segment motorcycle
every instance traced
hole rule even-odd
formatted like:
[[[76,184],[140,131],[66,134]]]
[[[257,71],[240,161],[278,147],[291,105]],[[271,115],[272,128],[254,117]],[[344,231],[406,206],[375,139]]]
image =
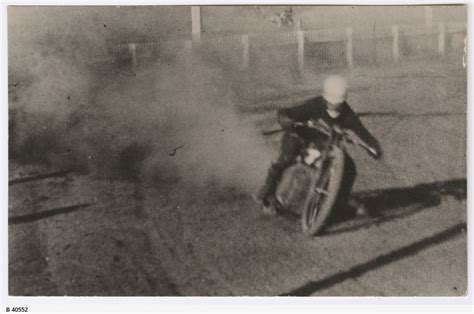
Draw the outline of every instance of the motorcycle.
[[[326,135],[326,141],[322,148],[318,149],[315,142],[310,142],[306,144],[296,159],[296,163],[285,170],[276,190],[275,197],[279,210],[300,211],[302,232],[307,236],[314,236],[321,232],[335,205],[341,185],[344,172],[345,155],[345,145],[349,143],[358,145],[374,155],[378,154],[357,137],[352,131],[343,129],[336,125],[330,126],[321,119],[317,121],[309,121],[305,123],[295,123],[294,127],[306,127]]]

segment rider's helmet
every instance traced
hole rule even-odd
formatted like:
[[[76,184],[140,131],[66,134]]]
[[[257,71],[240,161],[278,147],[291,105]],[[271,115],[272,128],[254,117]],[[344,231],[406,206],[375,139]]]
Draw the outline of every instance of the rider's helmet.
[[[337,75],[329,75],[325,80],[323,86],[323,98],[327,101],[328,109],[333,110],[339,110],[342,103],[346,100],[347,94],[347,82],[343,76]]]

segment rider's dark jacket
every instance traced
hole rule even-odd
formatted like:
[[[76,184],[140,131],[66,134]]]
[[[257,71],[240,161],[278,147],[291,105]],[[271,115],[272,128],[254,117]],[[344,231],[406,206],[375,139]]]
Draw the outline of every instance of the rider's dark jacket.
[[[282,109],[278,111],[278,122],[285,128],[291,128],[293,122],[305,122],[309,120],[316,120],[321,119],[329,125],[333,125],[335,124],[344,129],[348,129],[352,131],[363,141],[380,155],[381,151],[379,143],[369,132],[363,125],[355,113],[346,102],[343,102],[340,114],[336,118],[332,118],[326,110],[327,106],[326,100],[321,96],[306,100],[298,106]],[[317,137],[322,137],[321,133],[307,128],[297,128],[293,130],[305,141],[313,140]]]

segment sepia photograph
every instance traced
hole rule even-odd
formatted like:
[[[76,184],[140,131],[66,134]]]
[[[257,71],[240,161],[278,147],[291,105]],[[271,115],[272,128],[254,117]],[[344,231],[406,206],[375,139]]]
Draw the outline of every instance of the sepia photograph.
[[[226,296],[286,296],[463,297],[468,295],[467,169],[467,50],[468,10],[466,5],[252,5],[7,5],[8,65],[8,227],[8,297],[78,296],[101,297]]]

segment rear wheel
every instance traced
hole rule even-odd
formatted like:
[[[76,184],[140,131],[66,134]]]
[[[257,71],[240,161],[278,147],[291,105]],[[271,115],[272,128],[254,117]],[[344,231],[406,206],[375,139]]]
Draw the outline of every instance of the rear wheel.
[[[334,148],[333,155],[329,164],[322,171],[319,175],[315,172],[313,180],[317,182],[312,182],[311,186],[304,204],[301,220],[303,233],[307,236],[313,236],[322,230],[326,221],[330,214],[333,207],[336,202],[341,184],[344,170],[344,152],[339,148]]]

